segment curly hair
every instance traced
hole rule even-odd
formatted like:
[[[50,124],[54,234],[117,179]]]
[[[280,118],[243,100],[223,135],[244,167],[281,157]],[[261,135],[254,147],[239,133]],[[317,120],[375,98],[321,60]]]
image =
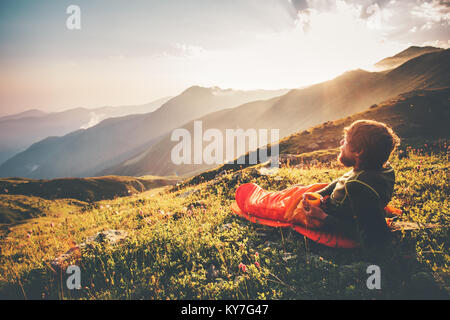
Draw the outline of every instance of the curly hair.
[[[365,169],[377,169],[383,167],[389,158],[391,154],[400,143],[400,139],[389,126],[383,123],[371,120],[359,120],[354,122],[349,126],[344,128],[344,132],[346,135],[346,140],[353,152],[359,152],[359,167]]]

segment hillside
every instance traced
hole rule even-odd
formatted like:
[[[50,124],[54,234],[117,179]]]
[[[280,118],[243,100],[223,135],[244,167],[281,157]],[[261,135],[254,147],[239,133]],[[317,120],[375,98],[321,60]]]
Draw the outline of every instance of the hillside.
[[[116,197],[127,196],[154,188],[175,184],[179,181],[175,178],[165,177],[151,177],[153,176],[141,177],[111,176],[101,176],[103,177],[80,178],[66,178],[47,180],[36,180],[24,178],[14,178],[0,179],[0,195],[17,195],[34,196],[49,200],[69,198],[87,202],[92,202],[107,199],[112,199]]]
[[[67,134],[78,129],[90,127],[107,118],[114,117],[118,117],[132,114],[147,113],[153,111],[169,99],[163,98],[143,105],[133,106],[102,107],[93,109],[81,108],[75,108],[59,112],[45,113],[39,110],[29,110],[21,113],[0,118],[0,165],[16,154],[27,149],[30,145],[50,136],[59,136]]]
[[[92,176],[104,169],[131,157],[158,140],[160,136],[190,120],[221,109],[238,105],[246,102],[270,97],[285,93],[287,90],[263,91],[265,90],[247,91],[224,90],[217,88],[203,88],[196,86],[186,90],[179,95],[171,99],[155,111],[150,113],[107,119],[92,127],[75,131],[60,137],[49,137],[34,144],[24,151],[10,159],[0,166],[0,176],[5,177],[15,176],[35,178],[82,177]],[[55,120],[58,125],[60,122]]]
[[[447,139],[450,135],[447,120],[450,116],[450,110],[448,106],[448,98],[450,94],[450,87],[441,89],[429,90],[420,90],[401,95],[395,98],[373,106],[367,110],[335,121],[328,121],[308,129],[299,131],[282,139],[278,142],[279,146],[280,162],[285,165],[306,165],[334,161],[339,151],[338,149],[344,128],[356,120],[365,119],[380,121],[389,124],[403,141],[399,149],[404,151],[408,144],[421,144],[425,140],[432,140]],[[186,181],[185,184],[195,184],[201,181],[208,181],[223,172],[231,172],[252,166],[249,162],[249,152],[243,156],[246,164],[237,164],[236,159],[219,167],[200,173]]]
[[[8,226],[23,222],[33,218],[44,217],[50,219],[57,217],[82,211],[84,209],[89,207],[89,203],[73,199],[56,199],[50,200],[30,195],[25,196],[18,194],[16,195],[0,194],[0,236],[7,230]]]
[[[333,121],[360,112],[389,99],[393,99],[400,94],[424,89],[448,87],[450,83],[450,50],[446,50],[419,56],[388,72],[372,73],[361,70],[350,71],[330,81],[299,90],[292,90],[285,95],[268,100],[253,102],[234,108],[221,111],[196,119],[202,121],[203,131],[210,128],[219,129],[225,138],[225,129],[280,129],[280,137],[285,137],[293,133],[319,124],[328,120]],[[159,141],[143,152],[97,174],[140,175],[145,174],[190,176],[214,167],[215,165],[174,164],[171,160],[171,151],[178,142],[170,140],[169,132]],[[193,121],[184,126],[193,136]],[[448,103],[441,97],[439,101],[440,105]],[[434,115],[437,120],[442,119],[438,113]],[[318,148],[309,148],[309,152]],[[426,126],[434,126],[431,122]]]
[[[58,216],[65,212],[77,212],[92,205],[92,203],[102,200],[123,197],[141,193],[153,189],[176,184],[179,180],[175,178],[147,176],[138,178],[133,177],[113,176],[107,176],[103,177],[83,178],[68,178],[49,180],[35,180],[23,178],[16,178],[0,179],[0,226],[5,223],[10,224],[16,223],[23,220],[42,216]]]
[[[377,71],[381,71],[395,68],[399,66],[409,60],[419,56],[427,53],[436,52],[444,50],[445,49],[434,47],[429,46],[421,47],[416,46],[412,46],[395,55],[381,60],[374,65]]]
[[[0,195],[4,212],[2,221],[10,224],[0,226],[0,297],[12,299],[307,299],[446,299],[450,296],[449,257],[448,247],[450,216],[448,209],[449,179],[449,133],[447,125],[449,88],[431,90],[417,90],[373,106],[364,112],[302,130],[279,141],[283,161],[280,169],[266,169],[263,164],[248,167],[229,164],[201,174],[174,186],[158,188],[128,196],[91,203],[71,199],[47,200],[36,196]],[[343,127],[362,117],[388,122],[402,138],[402,145],[389,160],[396,172],[396,184],[391,204],[403,211],[402,221],[424,224],[433,223],[442,227],[395,233],[395,240],[383,256],[371,256],[359,249],[341,250],[325,247],[310,241],[289,229],[273,228],[252,224],[233,215],[229,208],[237,187],[243,183],[254,182],[269,190],[280,190],[292,185],[331,181],[349,170],[335,162],[336,155],[333,150],[341,136]],[[75,263],[83,269],[82,289],[74,291],[61,286],[65,279],[52,262],[64,252],[70,253],[65,263]],[[382,290],[368,290],[366,286],[366,268],[374,263],[383,269]],[[126,238],[114,246],[106,242],[80,247],[80,243],[96,237],[99,232],[120,232]],[[10,187],[20,188],[21,178],[8,181]],[[322,155],[308,163],[307,158]]]
[[[260,167],[246,168],[236,173],[223,172],[210,181],[145,192],[134,196],[102,201],[79,212],[60,212],[6,228],[0,242],[0,298],[7,299],[251,299],[448,299],[450,291],[448,239],[448,228],[399,233],[385,256],[372,257],[359,250],[338,250],[317,245],[289,229],[264,227],[250,223],[234,216],[229,209],[236,187],[245,182],[254,182],[270,190],[280,190],[292,185],[331,181],[348,170],[333,162],[300,169],[287,167],[268,173]],[[403,220],[448,225],[450,221],[448,208],[449,178],[445,169],[448,165],[448,140],[432,141],[406,148],[406,157],[393,156],[391,162],[396,170],[396,184],[394,197],[391,203],[404,211]],[[82,270],[82,289],[69,291],[64,285],[66,278],[63,266],[61,271],[49,262],[69,249],[72,254],[67,263],[79,265]],[[115,246],[104,242],[81,248],[76,246],[98,232],[119,229],[128,236]],[[382,272],[382,290],[368,290],[366,268],[373,264],[380,265]]]

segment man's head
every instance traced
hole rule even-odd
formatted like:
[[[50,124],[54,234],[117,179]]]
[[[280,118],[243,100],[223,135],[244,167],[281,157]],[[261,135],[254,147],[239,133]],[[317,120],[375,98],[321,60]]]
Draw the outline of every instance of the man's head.
[[[399,145],[400,140],[390,127],[383,123],[370,120],[359,120],[354,122],[348,127],[344,128],[345,137],[341,141],[341,151],[338,157],[339,162],[348,167],[353,166],[359,169],[377,169],[382,168],[395,148]]]

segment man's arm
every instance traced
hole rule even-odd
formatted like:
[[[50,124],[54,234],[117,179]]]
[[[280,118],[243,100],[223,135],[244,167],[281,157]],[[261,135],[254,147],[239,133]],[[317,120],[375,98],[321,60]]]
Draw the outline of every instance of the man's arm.
[[[331,194],[336,186],[338,180],[334,180],[334,181],[330,183],[330,184],[318,191],[316,192],[318,193],[323,197],[331,195]]]

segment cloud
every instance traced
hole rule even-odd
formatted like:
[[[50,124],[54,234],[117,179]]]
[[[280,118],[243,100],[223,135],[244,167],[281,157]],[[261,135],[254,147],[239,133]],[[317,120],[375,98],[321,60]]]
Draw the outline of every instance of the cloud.
[[[450,25],[450,3],[447,1],[431,0],[433,1],[424,1],[419,4],[415,5],[410,12],[412,16],[425,20],[426,22],[422,28],[428,30],[432,28],[435,24]]]
[[[444,0],[357,0],[353,1],[349,0],[312,0],[298,1],[290,0],[291,6],[298,9],[295,23],[301,26],[305,32],[311,32],[312,28],[311,20],[314,15],[319,15],[328,13],[340,15],[345,14],[351,11],[352,15],[347,19],[356,20],[365,27],[378,32],[376,36],[381,36],[387,41],[402,43],[404,46],[409,45],[420,45],[428,41],[438,41],[438,43],[447,43],[449,37],[450,15],[450,0]],[[333,27],[332,23],[327,23],[331,32]]]
[[[294,7],[297,11],[299,11],[307,9],[309,6],[306,0],[288,0]]]
[[[106,118],[106,114],[98,114],[94,112],[90,112],[89,117],[90,115],[90,120],[88,123],[81,126],[80,129],[87,129],[96,125],[101,121]]]
[[[450,48],[450,40],[442,41],[444,40],[436,40],[432,41],[427,41],[421,44],[424,46],[431,46],[438,47],[446,49]]]
[[[178,56],[194,58],[205,56],[207,52],[202,46],[185,44],[178,43],[174,46],[177,52],[176,53]]]

